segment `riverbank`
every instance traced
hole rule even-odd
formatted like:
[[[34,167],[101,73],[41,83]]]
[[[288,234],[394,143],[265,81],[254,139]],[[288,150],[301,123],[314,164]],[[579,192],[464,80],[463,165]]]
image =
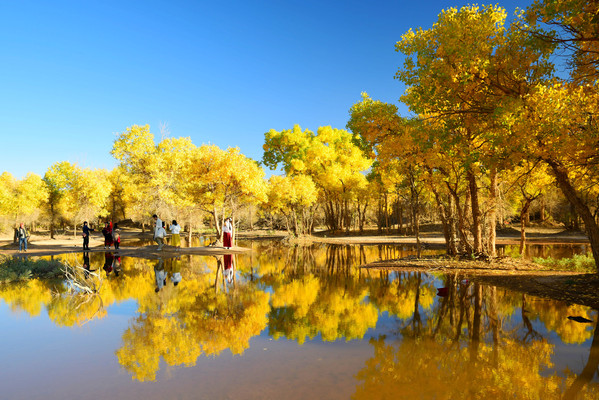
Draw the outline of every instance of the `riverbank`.
[[[163,257],[173,257],[184,254],[207,255],[217,255],[241,253],[251,250],[241,247],[233,247],[229,249],[219,246],[203,246],[175,248],[171,246],[164,246],[163,250],[158,251],[157,246],[152,240],[152,234],[133,228],[121,228],[121,245],[118,251],[120,256],[156,259]],[[45,232],[32,234],[28,243],[28,248],[26,252],[19,252],[19,246],[12,241],[8,236],[0,236],[0,255],[19,257],[31,256],[35,257],[50,256],[67,253],[83,252],[83,241],[81,236],[75,236],[71,234],[56,234],[53,240]],[[89,242],[90,252],[96,252],[117,251],[112,247],[105,250],[103,235],[96,233],[91,233]],[[141,241],[148,242],[146,246],[128,246],[126,242],[135,243]]]
[[[285,231],[270,231],[263,230],[243,231],[238,233],[238,240],[284,240],[290,244],[304,244],[319,243],[343,245],[390,245],[397,244],[416,245],[416,238],[412,236],[407,236],[396,233],[387,234],[378,232],[374,229],[370,229],[361,234],[352,232],[348,234],[342,232],[333,234],[327,231],[316,232],[312,235],[299,238],[290,238]],[[50,239],[48,232],[34,233],[30,239],[27,253],[19,253],[18,247],[8,235],[0,236],[0,254],[13,256],[23,254],[34,256],[43,256],[71,252],[82,251],[82,239],[80,235],[76,236],[72,234],[56,234],[54,239]],[[588,238],[581,232],[564,230],[563,228],[541,227],[529,227],[527,231],[527,244],[588,244]],[[424,228],[420,236],[420,241],[424,248],[444,248],[445,242],[443,235],[438,231],[436,226]],[[151,242],[152,234],[135,228],[121,228],[122,250],[134,251],[125,244],[128,242],[145,240]],[[520,238],[520,231],[516,228],[509,227],[498,231],[496,245],[518,245]],[[92,251],[104,251],[103,236],[99,233],[92,233],[89,245]]]
[[[390,271],[423,272],[431,274],[456,274],[466,277],[473,282],[482,282],[537,296],[561,300],[590,306],[599,309],[599,275],[586,273],[553,270],[529,260],[523,258],[501,257],[485,261],[439,256],[428,256],[419,259],[411,256],[403,259],[381,261],[361,266],[373,270]],[[342,245],[394,245],[398,244],[415,245],[416,241],[414,237],[395,234],[379,236],[375,230],[361,235],[330,234],[329,232],[318,232],[312,236],[295,239],[289,238],[285,232],[261,231],[251,231],[238,233],[238,240],[271,240],[287,242],[289,245],[319,243]],[[133,228],[126,228],[121,230],[122,245],[118,255],[155,259],[163,257],[172,257],[183,254],[216,255],[238,253],[251,250],[239,247],[230,249],[215,246],[203,247],[184,247],[179,251],[167,246],[163,251],[157,251],[155,244],[151,244],[152,235]],[[33,234],[31,238],[27,253],[19,253],[18,246],[8,237],[0,237],[0,254],[8,256],[46,256],[68,253],[82,252],[82,237],[70,235],[56,235],[55,239],[51,239],[46,235]],[[530,228],[527,233],[527,244],[588,244],[588,240],[582,233],[561,230],[557,228]],[[438,232],[425,230],[420,239],[425,248],[444,248],[444,237]],[[520,232],[512,228],[498,232],[497,245],[515,245],[519,243]],[[93,234],[90,239],[91,252],[104,252],[103,239],[100,234]],[[140,241],[150,245],[139,246]],[[127,247],[127,243],[138,243]]]

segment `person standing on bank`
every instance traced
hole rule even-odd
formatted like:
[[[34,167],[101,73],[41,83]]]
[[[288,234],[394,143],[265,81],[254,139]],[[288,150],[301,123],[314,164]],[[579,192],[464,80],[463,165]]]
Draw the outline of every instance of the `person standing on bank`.
[[[27,243],[29,236],[29,234],[23,223],[20,223],[20,226],[17,233],[19,244],[19,252],[21,252],[24,244],[24,251],[27,252]]]
[[[83,250],[89,250],[89,238],[90,232],[91,232],[95,231],[93,229],[89,228],[88,223],[87,221],[84,221],[82,229],[83,243]]]
[[[121,242],[120,235],[120,230],[117,226],[117,223],[115,223],[113,227],[112,234],[113,241],[115,249],[116,250],[118,250],[120,246],[120,240]]]
[[[181,229],[180,225],[178,225],[176,220],[173,220],[171,225],[170,227],[170,231],[172,235],[171,246],[173,246],[177,248],[177,250],[180,250],[181,245],[180,238],[180,233]]]
[[[231,221],[231,217],[229,217],[224,221],[223,226],[223,246],[229,249],[231,248],[233,227]]]
[[[160,218],[155,214],[153,215],[154,223],[154,237],[155,239],[159,228],[162,227],[162,222]]]
[[[106,248],[110,249],[111,248],[109,247],[113,245],[112,228],[112,222],[109,223],[108,220],[105,224],[105,226],[102,230],[105,240],[104,246],[105,250]]]
[[[166,235],[166,231],[164,227],[164,222],[160,221],[162,225],[158,228],[157,229],[154,240],[158,245],[158,250],[162,250],[163,247],[165,242]]]

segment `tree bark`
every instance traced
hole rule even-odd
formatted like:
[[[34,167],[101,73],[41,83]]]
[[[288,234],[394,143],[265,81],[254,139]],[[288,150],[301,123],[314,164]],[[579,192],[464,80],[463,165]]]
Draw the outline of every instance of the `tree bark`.
[[[54,224],[55,218],[54,205],[52,202],[50,205],[51,220],[50,225],[50,238],[53,239],[54,239]]]
[[[493,166],[490,173],[489,209],[488,218],[489,222],[487,248],[488,246],[489,255],[492,257],[497,257],[496,245],[496,241],[497,199],[497,191],[498,179],[497,168]]]
[[[526,244],[526,227],[525,216],[528,212],[531,202],[531,200],[526,197],[520,213],[520,223],[521,231],[520,240],[519,255],[523,255],[525,250]]]
[[[469,240],[466,232],[465,213],[461,206],[460,201],[457,190],[452,189],[448,182],[447,184],[448,188],[451,196],[453,197],[458,218],[457,223],[457,229],[460,239],[460,250],[464,250],[467,254],[472,252],[472,246]]]
[[[469,185],[469,190],[471,199],[471,203],[472,223],[471,231],[473,238],[473,249],[475,253],[483,253],[482,244],[482,236],[481,215],[478,194],[478,189],[475,176],[471,168],[467,172],[467,177]]]
[[[585,225],[585,229],[591,245],[592,252],[597,270],[599,273],[599,226],[587,204],[585,204],[577,193],[571,182],[566,169],[560,164],[553,160],[546,160],[551,168],[556,178],[556,181],[563,194],[574,207],[577,213],[582,219]]]

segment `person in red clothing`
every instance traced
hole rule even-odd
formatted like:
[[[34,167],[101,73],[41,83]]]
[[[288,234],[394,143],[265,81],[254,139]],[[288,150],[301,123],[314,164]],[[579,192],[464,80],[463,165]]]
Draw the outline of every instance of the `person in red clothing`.
[[[229,217],[224,221],[223,226],[223,246],[227,248],[228,250],[232,245],[232,233],[233,229],[231,221],[231,217]]]
[[[107,222],[106,221],[105,226],[102,230],[102,234],[104,235],[105,241],[104,248],[109,248],[113,245],[112,226],[112,222]]]

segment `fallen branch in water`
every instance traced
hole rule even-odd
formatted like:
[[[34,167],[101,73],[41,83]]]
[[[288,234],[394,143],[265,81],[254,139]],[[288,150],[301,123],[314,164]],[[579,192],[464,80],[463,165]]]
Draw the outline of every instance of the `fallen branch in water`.
[[[88,294],[97,294],[102,286],[102,278],[100,274],[89,270],[78,265],[71,265],[68,263],[63,263],[63,271],[67,285],[69,286],[69,292],[74,293],[81,294],[81,292]],[[92,279],[88,279],[91,275]],[[98,285],[95,284],[97,280]]]

